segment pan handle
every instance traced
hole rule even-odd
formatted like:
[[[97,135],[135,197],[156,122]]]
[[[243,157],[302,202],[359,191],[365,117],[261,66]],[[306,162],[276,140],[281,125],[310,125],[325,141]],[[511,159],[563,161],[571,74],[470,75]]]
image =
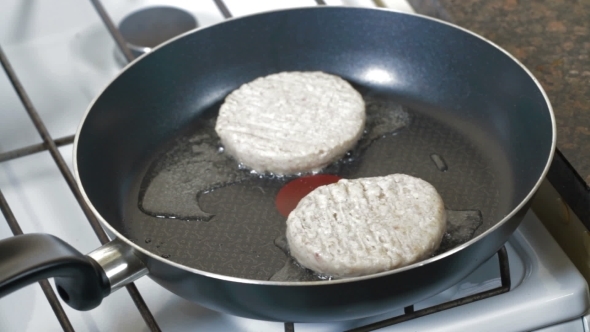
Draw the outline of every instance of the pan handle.
[[[111,292],[131,282],[147,273],[147,269],[141,260],[134,255],[132,249],[124,243],[116,239],[104,245],[86,256],[81,253],[57,237],[47,234],[33,233],[11,237],[0,241],[0,297],[7,295],[25,286],[46,278],[54,277],[57,290],[63,301],[73,308],[79,310],[89,310],[98,306],[104,297],[108,296]]]

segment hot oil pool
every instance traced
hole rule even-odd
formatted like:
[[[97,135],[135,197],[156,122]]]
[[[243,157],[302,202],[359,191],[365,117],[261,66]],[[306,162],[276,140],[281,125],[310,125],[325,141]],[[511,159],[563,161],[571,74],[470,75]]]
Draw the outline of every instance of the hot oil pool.
[[[297,266],[286,253],[288,249],[283,238],[286,227],[285,219],[275,207],[275,198],[281,187],[296,177],[280,177],[250,173],[224,152],[214,128],[220,103],[203,112],[191,129],[163,145],[135,180],[128,193],[124,216],[126,228],[122,232],[130,239],[147,250],[173,261],[200,270],[241,278],[261,280],[318,280],[323,278]],[[339,161],[327,167],[322,173],[333,174],[346,178],[382,176],[395,173],[403,173],[422,178],[432,184],[443,198],[448,216],[448,230],[437,253],[441,253],[467,241],[487,228],[499,218],[499,190],[493,165],[466,137],[450,127],[421,113],[405,107],[386,97],[364,94],[367,110],[366,131],[356,147]]]

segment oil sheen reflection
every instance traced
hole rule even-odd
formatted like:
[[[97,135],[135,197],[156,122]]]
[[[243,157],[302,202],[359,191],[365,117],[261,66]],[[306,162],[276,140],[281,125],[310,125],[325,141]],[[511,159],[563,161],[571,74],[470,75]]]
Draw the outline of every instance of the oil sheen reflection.
[[[368,82],[379,85],[395,83],[395,78],[393,73],[382,68],[376,67],[370,67],[364,72],[363,76]]]

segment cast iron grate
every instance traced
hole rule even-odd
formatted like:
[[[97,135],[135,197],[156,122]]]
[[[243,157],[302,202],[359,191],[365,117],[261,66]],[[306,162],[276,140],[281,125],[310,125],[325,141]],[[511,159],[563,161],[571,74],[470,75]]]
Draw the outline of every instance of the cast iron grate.
[[[501,285],[495,288],[450,301],[415,311],[413,305],[404,308],[404,314],[380,321],[348,330],[344,332],[366,332],[373,331],[421,317],[439,312],[488,298],[508,292],[511,288],[511,281],[508,254],[504,245],[497,253],[500,273]],[[295,332],[295,323],[285,323],[284,332]]]
[[[0,47],[0,62],[43,142],[9,151],[0,153],[0,162],[7,161],[43,151],[48,150],[57,166],[63,176],[101,243],[106,243],[108,238],[98,221],[84,201],[72,175],[57,147],[73,144],[74,135],[53,139],[45,126],[4,53]],[[498,253],[501,279],[501,286],[497,288],[420,310],[415,311],[413,306],[406,307],[403,315],[349,330],[348,332],[362,332],[375,330],[480,300],[504,293],[510,290],[510,273],[507,253],[504,246]],[[90,0],[109,32],[128,61],[132,61],[134,58],[120,33],[113,23],[99,0]],[[58,298],[47,280],[43,280],[39,283],[48,301],[64,331],[74,331],[72,326]],[[147,325],[151,331],[161,331],[154,317],[134,284],[130,284],[126,288]],[[13,234],[17,235],[24,234],[0,189],[0,208]],[[213,0],[224,18],[231,18],[232,14],[222,0]],[[284,332],[295,332],[295,324],[290,323],[284,323]],[[326,5],[324,0],[316,0],[317,5]],[[375,1],[376,5],[381,6],[381,1]]]

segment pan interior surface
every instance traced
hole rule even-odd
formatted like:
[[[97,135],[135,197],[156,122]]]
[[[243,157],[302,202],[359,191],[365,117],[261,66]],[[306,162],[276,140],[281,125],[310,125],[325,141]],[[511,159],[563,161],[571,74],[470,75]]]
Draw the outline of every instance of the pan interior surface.
[[[286,229],[285,218],[276,208],[275,199],[280,189],[294,177],[277,177],[252,174],[246,169],[240,169],[237,162],[221,150],[219,139],[213,128],[219,105],[215,105],[192,123],[190,129],[163,146],[134,181],[126,199],[125,212],[125,235],[150,251],[175,262],[201,270],[240,278],[262,280],[275,280],[289,259],[279,242]],[[438,254],[472,239],[473,235],[490,227],[499,219],[500,166],[483,154],[469,139],[442,123],[411,109],[406,109],[385,96],[366,96],[369,114],[381,116],[390,115],[409,118],[393,125],[394,131],[360,140],[358,146],[340,161],[326,168],[323,172],[349,179],[404,173],[422,178],[434,185],[442,197],[449,215],[449,222],[458,224],[447,232]],[[383,122],[373,122],[370,115],[365,136],[370,135],[375,126],[385,126]],[[299,280],[286,276],[287,281],[316,280],[313,276],[302,272]],[[150,196],[150,204],[146,203],[146,191]]]
[[[416,16],[384,11],[344,8],[322,8],[273,12],[229,21],[182,37],[151,53],[130,67],[108,86],[89,111],[79,134],[76,159],[80,181],[92,205],[113,228],[149,252],[189,267],[222,275],[258,280],[269,280],[286,265],[287,256],[274,242],[285,232],[285,219],[275,207],[275,195],[290,178],[261,177],[243,170],[228,156],[217,150],[219,143],[213,129],[218,108],[224,97],[242,84],[258,77],[282,71],[319,70],[344,77],[359,90],[376,115],[359,147],[351,152],[347,160],[328,167],[327,173],[352,178],[404,173],[420,177],[434,185],[443,198],[447,210],[458,226],[448,234],[439,253],[449,249],[487,231],[518,206],[539,180],[551,153],[552,137],[551,113],[542,93],[529,74],[504,53],[488,43],[464,31]],[[369,133],[381,124],[378,119],[387,115],[406,116],[408,121],[373,138]],[[230,175],[223,178],[213,177],[206,188],[199,187],[195,179],[207,178],[205,169]],[[157,197],[172,203],[168,207],[157,206]],[[145,202],[148,191],[153,203]]]

